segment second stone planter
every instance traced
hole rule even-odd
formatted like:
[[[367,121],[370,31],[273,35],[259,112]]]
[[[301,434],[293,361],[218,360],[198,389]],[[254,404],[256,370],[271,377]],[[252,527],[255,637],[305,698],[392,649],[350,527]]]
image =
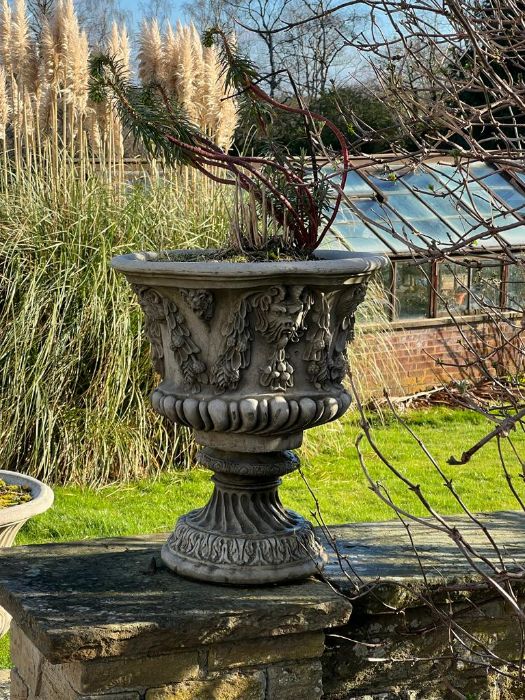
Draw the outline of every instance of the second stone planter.
[[[336,419],[348,409],[351,399],[342,382],[347,370],[346,348],[353,335],[355,310],[364,298],[370,275],[385,262],[380,256],[325,251],[312,261],[241,263],[210,261],[192,262],[200,251],[174,251],[166,257],[147,252],[114,257],[112,265],[128,277],[146,317],[146,330],[152,346],[153,364],[163,380],[151,396],[154,409],[171,421],[194,428],[196,442],[202,447],[197,460],[214,472],[214,492],[208,504],[181,517],[161,554],[166,565],[180,574],[201,580],[239,584],[262,584],[304,577],[321,569],[326,557],[308,521],[282,506],[277,492],[282,476],[298,468],[299,460],[291,450],[300,446],[304,430]]]
[[[0,548],[9,547],[13,544],[16,536],[21,527],[32,517],[42,513],[49,509],[53,503],[54,497],[52,489],[36,479],[16,472],[5,470],[0,470],[0,479],[7,483],[28,488],[32,497],[30,501],[18,505],[0,509]],[[11,618],[4,609],[0,607],[0,638],[9,630]]]

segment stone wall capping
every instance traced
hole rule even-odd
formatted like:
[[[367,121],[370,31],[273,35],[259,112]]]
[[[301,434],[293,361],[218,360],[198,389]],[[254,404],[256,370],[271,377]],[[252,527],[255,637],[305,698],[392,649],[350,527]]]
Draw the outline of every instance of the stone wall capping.
[[[330,532],[339,544],[339,551],[351,561],[353,569],[365,585],[370,584],[371,588],[356,599],[349,578],[344,575],[336,559],[332,554],[324,572],[325,577],[341,591],[352,595],[354,611],[366,614],[373,614],[383,609],[385,604],[398,608],[416,607],[421,605],[420,593],[426,588],[421,571],[403,524],[398,521],[352,523],[330,527]],[[444,587],[456,584],[484,584],[484,578],[469,566],[452,541],[446,534],[414,522],[409,527],[425,572],[427,583],[435,593]],[[480,514],[481,519],[490,531],[497,544],[505,548],[508,556],[515,556],[518,563],[525,559],[525,519],[521,511],[500,511]],[[449,525],[456,525],[470,543],[475,545],[476,551],[489,559],[497,566],[497,558],[494,550],[479,528],[466,516],[452,516],[446,518]],[[488,572],[488,567],[481,563],[480,568]],[[443,592],[443,598],[452,596],[449,592]],[[465,591],[458,591],[458,595],[465,597]],[[519,589],[520,583],[514,582],[515,589]],[[475,595],[475,585],[472,591],[467,595]]]
[[[351,614],[351,604],[323,583],[313,578],[295,584],[260,587],[238,587],[232,590],[222,586],[195,582],[175,575],[162,566],[158,549],[166,535],[151,536],[20,547],[0,553],[0,602],[13,616],[18,624],[51,663],[121,656],[146,656],[226,641],[318,631],[345,622]]]

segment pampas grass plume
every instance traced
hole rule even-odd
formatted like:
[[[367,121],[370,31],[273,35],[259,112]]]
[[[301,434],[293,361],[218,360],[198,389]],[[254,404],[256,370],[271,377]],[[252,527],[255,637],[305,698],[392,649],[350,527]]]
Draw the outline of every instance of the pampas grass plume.
[[[3,66],[0,66],[0,140],[5,141],[6,135],[6,129],[9,121],[10,113],[10,108],[6,83],[6,74]]]
[[[12,54],[12,12],[8,0],[1,0],[0,21],[0,57],[7,75],[11,73],[13,65]]]
[[[42,143],[41,138],[52,138],[54,151],[67,142],[76,150],[74,144],[84,131],[93,153],[105,152],[111,160],[124,158],[122,126],[113,103],[90,104],[88,100],[89,70],[89,49],[87,35],[80,28],[73,0],[56,0],[54,15],[44,21],[38,43],[30,38],[29,23],[26,0],[13,0],[13,9],[7,0],[0,0],[0,141],[5,142],[7,128],[10,123],[21,138],[25,128],[27,148],[36,123],[38,137],[33,144]],[[139,78],[143,84],[160,82],[172,97],[184,107],[190,119],[223,148],[229,148],[238,118],[234,99],[224,99],[227,95],[216,48],[204,48],[194,25],[184,26],[178,21],[175,32],[169,23],[163,38],[157,20],[143,22],[138,41]],[[130,44],[126,28],[113,22],[107,46],[108,53],[116,59],[127,78],[131,73]]]
[[[154,83],[160,81],[162,77],[163,59],[163,53],[162,40],[159,26],[157,20],[150,21],[152,22],[143,21],[139,41],[139,50],[138,54],[139,66],[139,76],[144,84]]]
[[[28,58],[28,54],[30,45],[29,34],[29,25],[25,0],[14,0],[14,12],[12,15],[12,22],[10,35],[11,41],[11,58],[13,65],[13,70],[16,74],[20,89],[23,87],[25,75],[25,69]]]

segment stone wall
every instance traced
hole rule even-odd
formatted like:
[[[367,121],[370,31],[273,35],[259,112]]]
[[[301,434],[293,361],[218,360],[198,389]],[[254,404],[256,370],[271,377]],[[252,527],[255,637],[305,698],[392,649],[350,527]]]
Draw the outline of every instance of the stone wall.
[[[326,650],[322,660],[324,700],[347,700],[356,698],[367,700],[440,700],[465,697],[469,700],[517,700],[525,697],[525,686],[488,669],[488,664],[476,664],[476,657],[471,655],[471,664],[465,661],[465,649],[455,660],[451,655],[448,625],[439,623],[427,606],[408,607],[403,613],[382,611],[375,614],[361,614],[357,605],[352,622],[327,634]],[[502,658],[517,660],[520,646],[518,625],[500,600],[493,599],[489,602],[477,601],[465,616],[464,605],[456,604],[455,612],[460,614],[461,624],[481,642]],[[371,663],[370,658],[378,659]]]
[[[11,631],[11,652],[15,665],[11,674],[11,700],[142,700],[297,700],[302,697],[317,700],[322,697],[322,670],[320,658],[324,649],[324,632],[288,635],[283,637],[251,640],[228,644],[207,645],[173,653],[160,653],[156,656],[109,658],[51,664],[15,623]]]
[[[470,569],[447,536],[417,524],[411,530],[419,562],[400,522],[351,524],[330,528],[343,559],[332,556],[325,572],[325,582],[315,580],[255,588],[227,587],[192,582],[148,565],[157,554],[162,536],[14,548],[0,553],[0,601],[14,616],[11,644],[13,662],[11,700],[321,700],[519,700],[525,698],[525,685],[494,672],[480,655],[466,653],[463,647],[451,644],[448,624],[442,624],[435,609],[453,613],[462,627],[486,652],[511,662],[520,660],[520,636],[517,621],[495,593],[481,586],[482,579]],[[504,543],[518,566],[525,564],[525,522],[522,513],[505,512],[484,516],[484,522],[500,546]],[[496,562],[495,550],[472,521],[459,517],[453,521],[484,559]],[[433,600],[434,610],[421,603],[424,596]],[[346,556],[351,566],[344,572],[339,564]],[[363,592],[356,597],[353,585],[358,579]]]

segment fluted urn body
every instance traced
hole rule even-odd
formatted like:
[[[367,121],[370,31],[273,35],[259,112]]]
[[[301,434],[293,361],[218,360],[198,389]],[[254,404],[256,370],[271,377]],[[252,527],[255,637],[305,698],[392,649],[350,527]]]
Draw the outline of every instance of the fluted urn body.
[[[355,311],[364,298],[369,277],[385,260],[379,256],[326,251],[311,261],[243,263],[193,260],[191,251],[176,251],[162,257],[149,252],[114,257],[112,265],[128,277],[146,317],[146,331],[151,342],[153,365],[163,379],[151,396],[154,409],[172,421],[193,428],[200,447],[199,461],[214,472],[215,489],[209,504],[180,518],[162,553],[163,560],[170,568],[186,576],[225,583],[267,583],[308,576],[321,568],[326,558],[307,520],[283,508],[277,492],[281,476],[298,468],[299,460],[291,450],[300,446],[304,430],[339,418],[352,401],[342,382],[347,370],[347,343],[352,339]]]

